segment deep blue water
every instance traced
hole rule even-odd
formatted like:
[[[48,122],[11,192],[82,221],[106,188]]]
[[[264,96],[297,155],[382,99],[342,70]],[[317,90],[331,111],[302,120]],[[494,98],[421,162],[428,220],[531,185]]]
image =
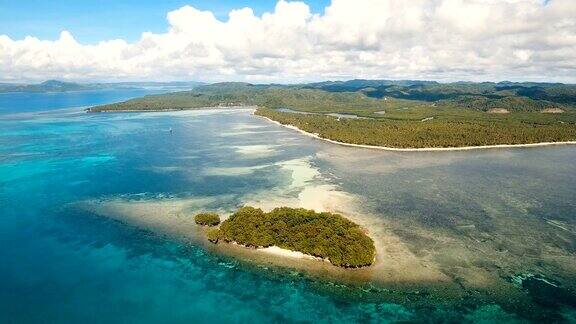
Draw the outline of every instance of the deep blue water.
[[[77,107],[127,99],[141,92],[110,92],[50,94],[0,94],[0,323],[63,323],[298,322],[366,322],[381,323],[401,321],[507,322],[529,316],[568,321],[575,314],[570,294],[553,301],[551,307],[534,301],[535,316],[517,312],[500,299],[477,304],[400,302],[379,298],[363,298],[356,287],[337,289],[329,282],[318,282],[301,273],[269,269],[256,269],[234,259],[208,253],[201,247],[133,227],[78,207],[78,202],[113,199],[167,202],[203,197],[211,200],[205,206],[217,209],[231,209],[250,201],[294,198],[311,183],[331,183],[360,197],[366,209],[398,226],[392,230],[416,252],[428,250],[430,260],[450,275],[464,273],[462,269],[487,269],[508,281],[508,274],[541,274],[560,283],[569,281],[575,247],[573,236],[576,187],[576,149],[571,147],[502,151],[404,155],[336,147],[305,137],[250,115],[246,110],[161,113],[87,114]],[[451,239],[446,247],[456,251],[449,261],[441,248],[433,249],[424,232]],[[535,246],[550,246],[557,259],[552,260],[547,251],[533,251]],[[530,300],[537,299],[526,286],[517,289]],[[528,227],[541,234],[528,239],[519,233],[530,233]],[[472,259],[479,248],[485,253],[485,259]],[[309,173],[319,172],[313,180],[301,180]],[[492,253],[511,253],[496,261]],[[502,230],[500,219],[511,225]]]
[[[83,107],[123,101],[133,98],[139,97],[150,94],[157,94],[166,92],[166,90],[156,89],[152,90],[142,89],[125,89],[121,90],[109,89],[104,89],[100,90],[81,91],[65,92],[39,93],[17,92],[19,93],[0,93],[0,113],[4,114],[9,113],[34,112],[75,107]]]

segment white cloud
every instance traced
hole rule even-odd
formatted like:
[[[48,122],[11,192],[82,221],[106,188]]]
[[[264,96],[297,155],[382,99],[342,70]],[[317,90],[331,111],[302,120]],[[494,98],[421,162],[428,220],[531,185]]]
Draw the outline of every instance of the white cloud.
[[[298,82],[312,80],[358,78],[404,78],[454,80],[552,80],[576,82],[576,1],[568,0],[470,0],[333,0],[323,14],[313,14],[305,3],[280,0],[272,12],[258,16],[249,8],[233,10],[226,21],[219,21],[213,13],[186,6],[168,13],[169,30],[163,34],[144,33],[136,43],[119,40],[107,40],[94,45],[79,44],[68,31],[63,31],[56,42],[29,37],[19,40],[0,35],[0,80],[40,80],[50,78],[62,78],[80,80],[200,80],[211,81],[230,80]]]

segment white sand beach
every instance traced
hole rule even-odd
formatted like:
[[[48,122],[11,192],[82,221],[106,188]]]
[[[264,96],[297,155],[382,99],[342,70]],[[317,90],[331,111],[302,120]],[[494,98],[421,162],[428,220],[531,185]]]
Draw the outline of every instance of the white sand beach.
[[[320,261],[324,261],[323,259],[299,252],[281,248],[277,246],[271,246],[269,247],[257,249],[263,252],[283,257],[299,259],[311,259]]]
[[[488,145],[476,146],[454,147],[415,148],[398,148],[381,146],[369,145],[346,143],[324,138],[315,133],[310,133],[292,125],[285,125],[281,123],[264,116],[257,116],[274,123],[299,132],[304,135],[335,144],[352,147],[401,152],[419,152],[442,151],[460,151],[482,149],[513,148],[524,148],[539,147],[557,145],[575,145],[576,141],[552,142],[531,143],[525,144],[510,144]]]

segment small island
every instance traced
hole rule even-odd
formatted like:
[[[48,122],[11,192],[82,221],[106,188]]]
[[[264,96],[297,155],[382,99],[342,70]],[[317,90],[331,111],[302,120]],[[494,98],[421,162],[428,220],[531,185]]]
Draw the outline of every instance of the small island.
[[[335,266],[347,268],[357,268],[369,266],[375,261],[375,248],[373,240],[358,225],[338,214],[326,212],[319,213],[312,210],[297,208],[279,207],[267,213],[259,209],[251,207],[242,207],[222,223],[218,229],[210,229],[206,234],[209,241],[213,243],[223,242],[228,243],[233,243],[252,248],[266,248],[275,246],[280,248],[303,253],[328,261]]]
[[[206,226],[216,226],[221,223],[220,222],[220,218],[218,214],[214,213],[200,213],[195,216],[195,223],[199,225]]]

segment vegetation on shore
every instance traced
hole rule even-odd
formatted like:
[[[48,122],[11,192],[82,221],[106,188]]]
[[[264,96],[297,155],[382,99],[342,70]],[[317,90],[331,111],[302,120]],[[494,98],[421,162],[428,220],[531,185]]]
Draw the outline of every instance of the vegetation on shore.
[[[302,85],[255,85],[244,83],[225,83],[202,86],[190,91],[148,96],[119,103],[90,108],[92,112],[105,111],[148,111],[193,109],[206,107],[253,106],[260,107],[256,113],[284,124],[289,124],[311,133],[316,133],[325,138],[348,143],[403,148],[419,148],[452,147],[570,141],[576,140],[576,86],[556,84],[524,83],[461,83],[441,84],[434,82],[410,81],[381,81],[353,80],[345,82],[331,82]],[[351,115],[364,118],[358,119],[344,118]],[[551,111],[564,112],[559,114],[543,113]],[[327,114],[347,114],[334,117]],[[492,113],[505,111],[510,112],[506,114]],[[282,111],[286,109],[300,114]]]
[[[307,132],[317,134],[321,137],[345,143],[402,148],[431,148],[477,146],[507,144],[525,144],[530,143],[572,141],[576,140],[576,126],[575,122],[558,123],[534,122],[502,118],[498,119],[458,120],[435,119],[422,122],[417,122],[402,120],[340,119],[331,116],[315,115],[282,112],[265,108],[258,108],[256,114],[273,120],[285,125],[291,125]]]
[[[221,223],[220,222],[220,218],[218,214],[214,213],[200,213],[195,216],[195,223],[204,226],[216,226]]]
[[[211,228],[206,232],[206,236],[209,241],[215,244],[218,243],[218,242],[220,238],[220,232],[218,228]]]
[[[218,231],[212,230],[207,234],[210,241],[216,243],[220,240],[257,248],[275,246],[329,260],[333,265],[350,268],[369,266],[373,263],[375,256],[374,242],[363,231],[358,225],[337,214],[325,212],[319,213],[312,210],[290,208],[286,207],[277,208],[267,213],[252,207],[243,207],[222,223]]]

